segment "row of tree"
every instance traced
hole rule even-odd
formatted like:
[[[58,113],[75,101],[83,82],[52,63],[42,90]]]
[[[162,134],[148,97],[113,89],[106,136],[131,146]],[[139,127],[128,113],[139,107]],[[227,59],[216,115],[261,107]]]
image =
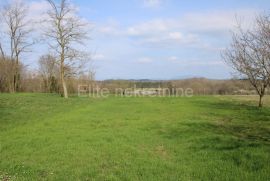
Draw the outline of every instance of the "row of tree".
[[[31,47],[35,44],[46,43],[49,47],[48,51],[49,53],[41,57],[39,61],[39,72],[43,78],[48,91],[53,91],[59,89],[63,96],[67,99],[68,95],[66,80],[72,76],[82,74],[90,61],[90,55],[85,51],[81,51],[85,45],[84,42],[88,40],[88,23],[78,16],[76,9],[66,0],[61,0],[59,4],[51,0],[45,0],[50,4],[50,8],[46,13],[40,24],[41,30],[32,29],[38,24],[29,18],[29,8],[21,1],[16,1],[5,5],[1,10],[1,16],[0,20],[1,26],[0,33],[1,37],[0,42],[0,89],[4,91],[13,92],[18,92],[21,88],[22,73],[25,68],[23,60],[23,55],[26,53],[31,52]],[[33,35],[37,34],[39,38],[35,39]]]
[[[66,99],[68,96],[67,80],[73,80],[77,76],[84,77],[93,78],[93,72],[87,75],[82,75],[89,62],[90,58],[89,54],[85,51],[80,51],[83,49],[85,41],[89,40],[88,33],[88,23],[78,16],[76,9],[66,0],[56,1],[50,0],[46,0],[51,7],[45,14],[40,27],[41,31],[36,31],[32,28],[37,24],[29,18],[29,8],[19,0],[6,5],[1,9],[0,20],[1,27],[0,32],[0,90],[8,92],[16,92],[22,89],[22,79],[26,68],[23,61],[23,55],[31,50],[32,45],[39,43],[46,43],[49,48],[48,53],[40,58],[39,63],[39,75],[42,79],[47,92],[60,92]],[[266,92],[267,87],[270,86],[270,15],[265,13],[260,15],[255,19],[253,27],[248,29],[245,28],[238,22],[237,30],[232,33],[232,43],[222,54],[225,61],[240,74],[243,79],[247,79],[255,89],[259,97],[259,106],[262,107],[262,99]],[[39,38],[35,39],[33,35],[38,35]]]
[[[173,90],[176,90],[178,88],[182,88],[183,90],[192,89],[194,95],[257,95],[256,91],[253,86],[249,82],[249,81],[244,79],[242,80],[237,79],[225,80],[214,80],[203,78],[189,78],[191,79],[173,80],[162,81],[144,80],[114,80],[96,81],[95,84],[100,88],[104,88],[108,89],[110,93],[120,93],[115,91],[119,88],[124,89],[130,89],[134,90],[135,89],[160,89],[158,88],[169,90],[171,91],[165,92],[173,95]],[[269,90],[264,93],[270,94]]]

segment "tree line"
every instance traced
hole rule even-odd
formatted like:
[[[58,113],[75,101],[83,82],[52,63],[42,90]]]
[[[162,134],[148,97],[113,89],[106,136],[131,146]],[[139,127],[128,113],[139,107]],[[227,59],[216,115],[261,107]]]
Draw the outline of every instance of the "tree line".
[[[68,98],[68,92],[69,88],[82,82],[93,83],[94,71],[87,68],[91,59],[90,54],[86,51],[82,51],[89,38],[88,22],[78,16],[76,8],[66,0],[57,1],[51,0],[45,0],[50,7],[42,21],[40,30],[38,32],[33,28],[36,23],[29,18],[30,12],[28,7],[21,1],[13,1],[1,7],[0,18],[0,23],[1,27],[0,32],[0,92],[16,92],[26,90],[41,90],[47,92],[55,92],[60,93],[63,97]],[[247,80],[259,96],[259,107],[262,107],[263,103],[262,99],[267,92],[267,89],[270,85],[270,17],[269,13],[263,13],[256,16],[252,28],[244,28],[241,22],[237,21],[237,27],[232,33],[232,38],[231,43],[226,50],[222,52],[222,56],[226,63],[232,67],[237,72],[240,79]],[[31,55],[33,45],[41,43],[46,43],[48,48],[48,52],[41,56],[38,62],[39,67],[37,72],[28,73],[26,64],[24,62],[26,54]],[[171,86],[176,83],[172,81],[166,86]],[[37,33],[39,38],[34,38]],[[107,82],[100,83],[101,86]],[[29,82],[35,84],[31,86]],[[116,84],[106,84],[109,86]],[[193,84],[198,83],[194,80]],[[31,88],[25,86],[28,84]],[[220,90],[221,93],[225,90]],[[215,89],[212,88],[210,92]]]
[[[0,90],[3,92],[17,92],[22,90],[22,82],[26,75],[26,66],[24,63],[24,56],[32,51],[32,46],[37,44],[44,43],[48,44],[48,53],[39,58],[39,69],[38,73],[43,80],[46,91],[53,92],[57,92],[62,93],[63,97],[68,98],[67,80],[75,79],[86,75],[85,71],[91,71],[91,78],[93,78],[93,71],[85,67],[89,67],[90,55],[87,51],[83,51],[85,43],[89,39],[88,32],[88,22],[79,17],[75,7],[74,7],[66,0],[62,0],[58,3],[52,0],[46,0],[50,7],[50,9],[46,12],[45,17],[40,24],[42,28],[40,38],[34,39],[33,34],[37,34],[33,28],[37,22],[31,21],[29,8],[21,1],[13,1],[5,5],[1,8],[0,51]]]

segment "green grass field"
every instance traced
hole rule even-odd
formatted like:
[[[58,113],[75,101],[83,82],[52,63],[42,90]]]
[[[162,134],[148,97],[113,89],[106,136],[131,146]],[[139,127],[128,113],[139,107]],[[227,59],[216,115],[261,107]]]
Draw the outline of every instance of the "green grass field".
[[[253,97],[214,96],[183,98],[133,98],[110,97],[106,98],[81,98],[75,97],[65,100],[57,95],[35,94],[0,94],[0,180],[146,180],[173,180],[231,180],[260,180],[265,181],[270,179],[270,97],[266,98],[265,106],[262,110],[256,107],[256,101]]]

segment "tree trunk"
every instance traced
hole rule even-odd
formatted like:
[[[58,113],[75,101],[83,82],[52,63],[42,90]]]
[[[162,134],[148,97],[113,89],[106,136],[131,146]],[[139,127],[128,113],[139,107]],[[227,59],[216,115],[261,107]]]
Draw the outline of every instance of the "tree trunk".
[[[68,94],[65,80],[64,75],[65,74],[64,71],[64,66],[62,61],[61,66],[61,71],[60,69],[61,73],[61,81],[62,85],[63,93],[64,98],[68,98]]]
[[[68,98],[68,94],[66,84],[64,78],[62,83],[64,94],[64,98]]]
[[[16,93],[18,91],[19,85],[19,78],[20,80],[19,73],[19,61],[17,56],[16,58],[15,66],[14,81],[14,92]]]
[[[263,95],[259,95],[259,106],[260,108],[263,107],[263,102],[262,101]]]

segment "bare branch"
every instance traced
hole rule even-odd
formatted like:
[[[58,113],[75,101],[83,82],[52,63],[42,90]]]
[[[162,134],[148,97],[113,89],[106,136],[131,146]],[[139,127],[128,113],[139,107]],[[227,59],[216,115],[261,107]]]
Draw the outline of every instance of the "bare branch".
[[[237,30],[232,35],[232,42],[229,48],[223,52],[223,57],[226,63],[227,63],[234,69],[247,78],[256,90],[260,97],[260,101],[259,106],[262,106],[261,99],[264,96],[266,87],[270,85],[270,48],[269,44],[270,40],[270,20],[269,15],[261,15],[256,18],[255,22],[254,29],[244,30],[239,22],[237,26]]]
[[[10,47],[9,50],[10,54],[9,56],[11,60],[15,62],[14,85],[14,91],[18,91],[17,90],[19,86],[19,78],[20,80],[19,70],[21,55],[23,53],[28,52],[31,50],[29,49],[34,43],[35,42],[29,40],[30,34],[32,31],[30,23],[31,23],[28,19],[28,7],[20,1],[15,1],[5,6],[1,14],[2,19],[4,24],[6,28],[2,30],[9,45],[5,45],[5,47]],[[2,46],[0,47],[2,56],[7,56],[4,53],[3,47]]]
[[[51,5],[51,9],[47,13],[49,18],[47,19],[46,23],[48,26],[44,33],[47,38],[51,40],[48,44],[57,54],[57,60],[59,61],[60,75],[64,96],[64,97],[68,97],[67,89],[65,83],[65,78],[67,75],[76,73],[81,66],[81,62],[83,62],[88,59],[87,53],[84,52],[78,49],[78,47],[81,47],[88,38],[88,32],[86,29],[87,23],[82,20],[81,18],[76,15],[76,11],[71,4],[68,3],[67,0],[63,0],[58,4],[52,0],[46,0]]]

